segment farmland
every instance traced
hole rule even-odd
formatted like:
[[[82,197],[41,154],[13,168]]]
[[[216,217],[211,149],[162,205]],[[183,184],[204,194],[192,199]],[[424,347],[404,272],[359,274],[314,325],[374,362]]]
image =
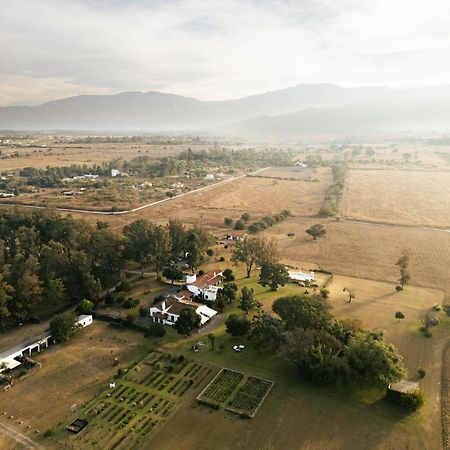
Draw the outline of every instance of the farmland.
[[[347,182],[342,206],[341,215],[344,218],[388,223],[424,226],[448,227],[450,223],[450,172],[446,171],[389,170],[350,170],[347,176]]]

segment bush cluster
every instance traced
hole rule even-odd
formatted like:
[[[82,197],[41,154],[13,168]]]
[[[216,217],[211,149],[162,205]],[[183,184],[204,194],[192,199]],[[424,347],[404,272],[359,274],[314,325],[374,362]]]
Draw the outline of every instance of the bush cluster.
[[[279,213],[271,216],[267,216],[258,221],[253,223],[248,227],[248,231],[252,233],[257,233],[262,231],[275,225],[280,222],[284,221],[288,217],[292,216],[291,210],[284,210]]]

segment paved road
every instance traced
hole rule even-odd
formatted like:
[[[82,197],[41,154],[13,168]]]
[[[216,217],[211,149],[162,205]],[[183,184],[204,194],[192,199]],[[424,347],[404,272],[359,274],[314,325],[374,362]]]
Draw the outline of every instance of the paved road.
[[[22,447],[26,449],[45,450],[43,447],[32,440],[26,435],[10,425],[5,424],[0,422],[0,433],[9,438],[14,440],[18,444],[22,446]]]
[[[86,214],[103,215],[126,215],[132,213],[154,206],[181,198],[192,194],[211,189],[218,186],[238,180],[247,176],[247,175],[248,174],[230,178],[220,182],[177,195],[173,197],[164,199],[143,205],[134,209],[122,211],[98,211],[70,208],[56,208],[57,210],[65,212],[70,212]],[[48,206],[29,205],[15,204],[17,203],[0,202],[0,206],[18,207],[32,209],[46,209]],[[253,175],[270,168],[270,166],[252,172],[248,175]]]

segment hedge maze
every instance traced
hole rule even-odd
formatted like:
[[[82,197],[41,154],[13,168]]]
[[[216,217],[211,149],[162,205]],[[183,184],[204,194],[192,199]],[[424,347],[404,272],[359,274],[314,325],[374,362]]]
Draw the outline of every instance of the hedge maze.
[[[233,371],[229,369],[222,369],[219,373],[206,387],[197,397],[197,401],[217,409],[224,408],[228,411],[238,414],[244,417],[254,417],[259,408],[267,396],[274,383],[271,381],[251,376],[247,376],[239,372]]]
[[[187,360],[182,356],[176,357],[156,351],[152,353],[133,367],[121,378],[115,380],[115,388],[106,388],[84,406],[82,410],[77,412],[77,416],[87,420],[88,424],[82,432],[69,439],[76,449],[92,448],[103,449],[123,449],[134,448],[153,432],[159,423],[168,419],[180,403],[191,397],[190,392],[199,386],[206,377],[211,376],[213,368],[203,364]]]

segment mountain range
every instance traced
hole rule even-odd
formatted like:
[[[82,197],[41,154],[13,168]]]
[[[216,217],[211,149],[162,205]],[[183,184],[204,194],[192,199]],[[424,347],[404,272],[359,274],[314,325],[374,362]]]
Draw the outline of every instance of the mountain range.
[[[52,130],[121,131],[139,131],[158,132],[171,131],[194,132],[209,132],[262,138],[277,137],[295,138],[307,134],[366,133],[393,131],[447,131],[450,127],[450,85],[409,89],[393,89],[385,87],[343,87],[332,84],[301,84],[294,87],[228,101],[200,101],[193,98],[153,91],[149,92],[126,92],[113,95],[81,95],[53,101],[37,106],[13,106],[0,108],[0,129],[36,131]]]

